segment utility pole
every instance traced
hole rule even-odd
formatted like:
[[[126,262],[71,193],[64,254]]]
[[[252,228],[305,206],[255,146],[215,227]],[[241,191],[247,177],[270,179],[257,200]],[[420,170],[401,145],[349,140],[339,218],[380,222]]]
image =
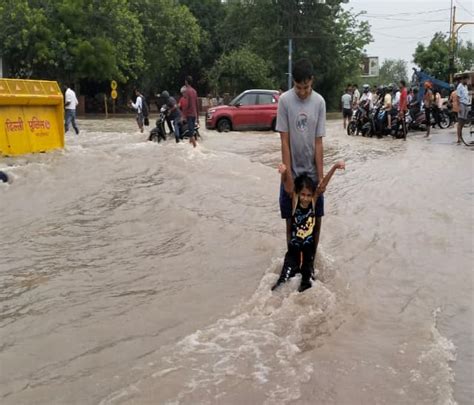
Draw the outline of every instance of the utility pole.
[[[457,44],[457,36],[459,29],[466,25],[474,25],[474,21],[456,21],[456,6],[452,6],[452,11],[451,15],[452,15],[451,21],[450,32],[450,58],[449,63],[450,79],[450,83],[453,84],[453,75],[455,68],[454,64],[455,58],[455,44]],[[450,4],[452,5],[452,0]]]

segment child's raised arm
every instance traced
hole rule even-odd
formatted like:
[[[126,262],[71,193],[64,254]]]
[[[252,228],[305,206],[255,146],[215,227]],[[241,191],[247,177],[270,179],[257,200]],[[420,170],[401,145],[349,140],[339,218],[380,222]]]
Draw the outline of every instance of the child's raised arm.
[[[286,181],[287,177],[287,168],[285,164],[281,163],[280,163],[278,167],[278,170],[281,175],[281,182],[284,183]]]
[[[337,169],[344,170],[345,170],[345,162],[341,160],[341,161],[336,162],[329,171],[318,186],[316,192],[316,196],[317,196],[323,192],[326,188],[331,178]]]

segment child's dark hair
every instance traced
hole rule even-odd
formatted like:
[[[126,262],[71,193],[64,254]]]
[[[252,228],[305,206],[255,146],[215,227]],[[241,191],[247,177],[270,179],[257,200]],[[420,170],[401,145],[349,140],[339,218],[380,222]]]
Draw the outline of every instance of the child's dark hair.
[[[313,66],[310,60],[306,59],[301,59],[296,61],[293,67],[293,77],[294,81],[298,83],[302,83],[312,79],[314,74]]]
[[[295,180],[294,181],[295,193],[298,194],[305,188],[309,189],[310,190],[314,193],[316,190],[316,185],[314,181],[305,173],[304,174],[297,176]]]

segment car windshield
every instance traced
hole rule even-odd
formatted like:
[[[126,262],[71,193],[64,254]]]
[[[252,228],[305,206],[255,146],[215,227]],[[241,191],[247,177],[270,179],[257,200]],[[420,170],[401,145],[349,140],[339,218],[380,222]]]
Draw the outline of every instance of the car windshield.
[[[229,105],[232,106],[236,105],[238,101],[241,97],[242,94],[240,94],[233,99],[231,100],[233,101],[230,101]]]

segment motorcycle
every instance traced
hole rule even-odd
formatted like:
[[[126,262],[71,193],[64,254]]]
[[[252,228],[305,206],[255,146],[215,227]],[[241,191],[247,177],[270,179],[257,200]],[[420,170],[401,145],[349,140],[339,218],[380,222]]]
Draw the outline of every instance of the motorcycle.
[[[148,140],[151,141],[159,143],[159,142],[163,140],[164,142],[166,139],[166,133],[164,125],[166,120],[166,109],[167,108],[163,107],[160,109],[160,113],[158,118],[156,121],[155,128],[153,128],[150,132],[150,134]]]
[[[369,100],[364,100],[353,112],[352,118],[348,125],[347,130],[347,135],[358,135],[362,133],[364,135],[363,127],[369,120],[369,116],[370,112],[369,107]]]
[[[165,128],[165,124],[167,115],[167,110],[166,106],[161,106],[160,113],[158,118],[156,121],[155,127],[150,132],[148,140],[158,143],[167,139]],[[186,121],[179,123],[179,132],[181,138],[191,138],[191,133],[188,128]],[[199,125],[195,124],[194,133],[197,139],[203,140],[199,132]]]
[[[425,110],[419,106],[419,103],[413,103],[409,109],[409,119],[408,128],[417,130],[426,131],[426,121]],[[436,119],[435,112],[432,111],[430,115],[430,124],[433,128],[436,124],[442,129],[448,128],[451,124],[451,119],[447,111],[444,109],[439,111],[439,121],[437,124]]]
[[[396,135],[398,132],[399,123],[398,125],[398,115],[396,109],[393,109],[389,112],[385,111],[382,105],[380,105],[374,109],[370,115],[370,119],[368,123],[363,127],[363,133],[370,137],[374,136],[381,137],[389,135]],[[391,114],[391,124],[388,128],[388,118],[387,114]]]

